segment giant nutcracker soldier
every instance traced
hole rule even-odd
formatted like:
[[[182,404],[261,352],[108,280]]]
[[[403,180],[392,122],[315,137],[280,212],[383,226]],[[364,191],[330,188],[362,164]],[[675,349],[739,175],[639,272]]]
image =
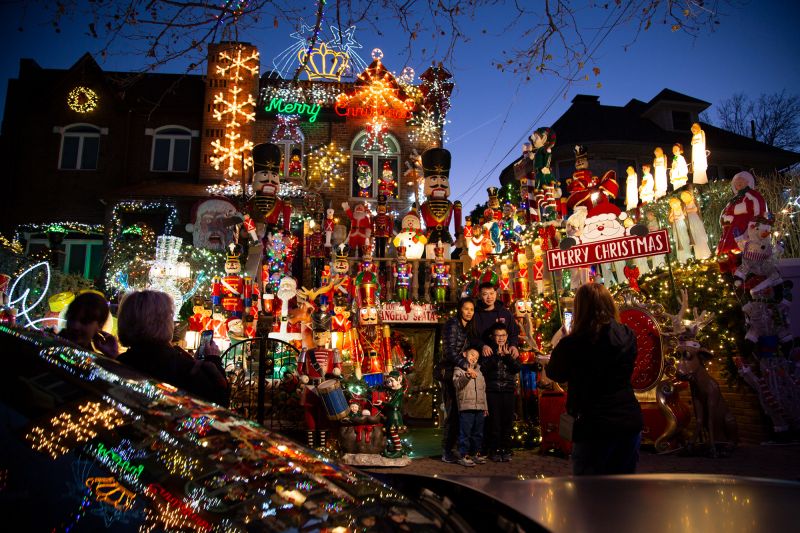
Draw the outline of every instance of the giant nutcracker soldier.
[[[253,189],[255,196],[250,202],[250,225],[261,223],[265,224],[265,234],[274,233],[279,227],[286,233],[290,228],[291,205],[278,198],[280,186],[280,174],[282,151],[277,145],[270,143],[263,143],[254,146],[252,151],[254,171],[253,180]],[[282,227],[278,222],[282,217]],[[254,228],[247,226],[248,231]]]
[[[353,357],[356,368],[357,378],[363,376],[364,381],[370,386],[375,386],[383,383],[383,373],[385,369],[384,359],[381,355],[383,351],[383,346],[379,324],[378,310],[379,294],[379,285],[375,273],[367,272],[357,277],[356,291],[358,311],[353,346]]]
[[[321,400],[315,388],[320,383],[325,380],[338,378],[341,374],[341,360],[338,350],[331,348],[331,318],[329,314],[323,311],[315,311],[312,316],[312,332],[314,343],[313,349],[301,351],[298,360],[298,371],[303,388],[301,392],[301,404],[304,408],[304,417],[307,430],[308,446],[313,448],[315,444],[315,435],[318,434],[321,448],[326,445],[328,422]]]
[[[444,257],[450,257],[450,246],[454,241],[449,231],[451,219],[455,218],[455,230],[456,236],[461,235],[462,207],[460,201],[450,202],[449,176],[451,161],[451,155],[448,150],[441,148],[433,148],[425,151],[422,155],[422,163],[424,175],[424,192],[427,199],[421,206],[421,213],[426,226],[426,236],[429,243],[426,247],[426,257],[431,258],[435,257],[435,249],[439,240],[444,244]]]
[[[323,220],[321,214],[315,214],[315,223],[313,228],[311,234],[306,237],[306,257],[309,263],[314,287],[322,287],[322,274],[325,260],[329,253],[329,248],[326,248],[325,241],[325,237],[322,232],[323,227],[322,224]]]

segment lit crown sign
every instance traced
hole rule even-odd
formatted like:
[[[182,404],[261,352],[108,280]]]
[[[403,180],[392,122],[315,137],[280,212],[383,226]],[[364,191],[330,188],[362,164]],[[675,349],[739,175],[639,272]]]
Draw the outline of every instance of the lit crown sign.
[[[576,245],[566,250],[552,249],[547,251],[547,262],[549,270],[559,270],[567,268],[586,266],[642,257],[667,254],[671,251],[667,229],[662,229],[650,233],[644,236],[631,236]]]
[[[265,111],[268,113],[291,114],[304,115],[308,116],[308,120],[311,124],[316,121],[321,109],[320,104],[312,104],[293,102],[284,102],[283,98],[274,97],[270,101],[269,105],[265,106]]]
[[[329,49],[327,43],[321,42],[318,46],[312,49],[310,53],[305,50],[298,51],[297,57],[308,76],[308,80],[331,80],[340,81],[343,74],[346,70],[349,63],[349,57],[348,53],[336,51]]]

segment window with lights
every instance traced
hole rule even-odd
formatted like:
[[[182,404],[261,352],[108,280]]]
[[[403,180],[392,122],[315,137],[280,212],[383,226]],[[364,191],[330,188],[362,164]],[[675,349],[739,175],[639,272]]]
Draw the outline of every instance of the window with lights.
[[[153,133],[153,141],[151,159],[151,171],[158,172],[188,172],[190,165],[191,144],[192,132],[188,129],[181,126],[169,125],[156,129]]]
[[[356,136],[351,145],[351,198],[377,198],[379,193],[386,191],[387,197],[394,198],[399,197],[400,148],[399,143],[395,137],[390,134],[385,134],[381,146],[371,145],[368,132],[363,131]]]
[[[101,128],[90,124],[75,124],[64,127],[61,131],[62,135],[59,159],[59,170],[96,170],[98,165]]]

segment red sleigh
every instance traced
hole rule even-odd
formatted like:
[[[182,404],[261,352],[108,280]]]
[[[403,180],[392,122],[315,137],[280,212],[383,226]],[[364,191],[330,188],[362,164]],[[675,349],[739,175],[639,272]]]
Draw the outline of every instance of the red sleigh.
[[[644,423],[642,443],[654,445],[657,452],[668,452],[680,447],[691,418],[690,406],[679,399],[679,390],[686,387],[686,383],[680,383],[676,377],[676,367],[677,361],[674,356],[675,339],[667,334],[670,330],[670,317],[661,305],[645,303],[638,300],[638,295],[630,291],[622,291],[617,296],[621,321],[633,330],[637,338],[638,353],[632,377],[633,387],[641,406]]]

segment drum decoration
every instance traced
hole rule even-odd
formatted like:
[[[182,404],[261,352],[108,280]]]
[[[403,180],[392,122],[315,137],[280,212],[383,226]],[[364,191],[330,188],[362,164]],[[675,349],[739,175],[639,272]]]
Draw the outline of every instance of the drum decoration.
[[[326,413],[329,420],[334,421],[340,420],[346,418],[349,412],[349,407],[342,389],[338,380],[332,379],[322,382],[315,388],[323,404]]]

